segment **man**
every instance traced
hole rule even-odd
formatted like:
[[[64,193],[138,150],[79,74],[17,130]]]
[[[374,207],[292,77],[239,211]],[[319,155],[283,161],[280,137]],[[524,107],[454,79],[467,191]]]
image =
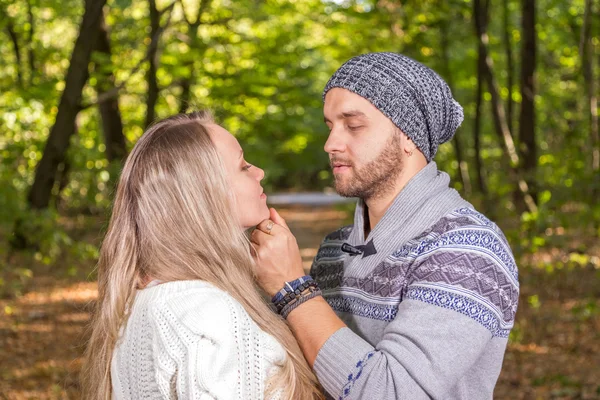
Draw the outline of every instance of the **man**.
[[[508,243],[497,226],[477,211],[449,186],[449,175],[439,171],[433,160],[439,145],[450,140],[463,119],[462,107],[454,100],[446,83],[434,71],[411,59],[393,52],[362,55],[349,60],[331,78],[324,89],[324,114],[330,133],[324,149],[329,153],[338,194],[359,197],[353,224],[328,235],[323,242],[313,263],[311,274],[322,291],[304,297],[309,300],[288,307],[285,316],[306,357],[329,396],[338,399],[491,399],[501,367],[509,333],[513,326],[519,291],[517,268]],[[303,274],[296,244],[282,219],[272,209],[270,221],[263,221],[251,237],[257,248],[258,276],[263,288],[272,295],[281,289],[282,293]]]

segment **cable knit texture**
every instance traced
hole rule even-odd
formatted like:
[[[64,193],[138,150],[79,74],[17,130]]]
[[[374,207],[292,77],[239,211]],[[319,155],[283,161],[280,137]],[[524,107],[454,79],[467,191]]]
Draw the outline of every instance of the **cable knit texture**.
[[[204,281],[181,281],[165,283],[138,291],[127,323],[123,329],[113,355],[111,366],[111,376],[114,399],[263,399],[268,378],[280,369],[286,357],[285,350],[275,338],[261,330],[238,302],[225,292]],[[279,392],[271,399],[281,399]]]

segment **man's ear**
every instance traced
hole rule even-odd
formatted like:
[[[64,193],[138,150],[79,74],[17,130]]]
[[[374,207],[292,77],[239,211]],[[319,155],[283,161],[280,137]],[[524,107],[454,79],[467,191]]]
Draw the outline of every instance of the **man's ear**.
[[[410,157],[414,152],[416,149],[416,145],[405,133],[400,130],[399,129],[399,133],[401,136],[401,144],[402,150],[404,154]]]

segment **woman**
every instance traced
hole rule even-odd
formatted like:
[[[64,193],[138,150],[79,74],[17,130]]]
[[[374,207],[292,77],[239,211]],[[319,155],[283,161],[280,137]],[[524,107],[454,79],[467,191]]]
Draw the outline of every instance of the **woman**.
[[[265,176],[262,170],[245,162],[240,145],[230,133],[216,124],[208,112],[197,112],[166,119],[149,128],[134,147],[126,162],[119,181],[109,227],[102,246],[98,267],[99,296],[83,372],[83,386],[85,399],[256,399],[260,398],[299,399],[319,398],[316,381],[289,329],[281,317],[273,313],[258,290],[254,277],[254,264],[245,230],[270,217],[260,180]]]

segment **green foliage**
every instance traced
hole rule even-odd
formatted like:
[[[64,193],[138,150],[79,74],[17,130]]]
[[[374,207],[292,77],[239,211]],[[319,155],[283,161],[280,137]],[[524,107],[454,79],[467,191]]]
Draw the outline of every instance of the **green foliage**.
[[[182,0],[160,18],[162,25],[168,24],[160,37],[157,75],[160,91],[156,112],[159,119],[178,112],[184,97],[182,82],[190,80],[190,108],[211,107],[220,122],[240,139],[250,162],[266,169],[266,190],[323,189],[331,184],[327,157],[322,148],[328,132],[322,120],[322,89],[332,72],[351,56],[368,51],[396,51],[409,55],[438,71],[451,85],[455,96],[465,108],[465,120],[458,132],[473,183],[475,178],[473,123],[475,116],[475,100],[477,49],[471,2],[461,0],[410,2],[363,0],[280,0],[254,1],[212,0],[195,26],[201,0]],[[29,23],[26,0],[0,0],[0,217],[0,240],[8,241],[16,221],[21,221],[31,238],[38,239],[39,248],[32,254],[42,262],[55,263],[67,247],[84,257],[94,257],[94,245],[80,247],[81,241],[66,234],[64,218],[80,215],[107,215],[120,164],[107,162],[98,107],[86,107],[77,117],[77,132],[71,142],[67,157],[68,171],[63,187],[55,186],[51,210],[39,213],[28,210],[26,198],[56,114],[65,76],[83,12],[83,0],[31,2],[34,24]],[[600,193],[599,179],[591,169],[589,105],[583,76],[579,44],[585,1],[538,0],[538,45],[537,94],[536,98],[538,159],[535,178],[539,192],[539,212],[517,215],[513,195],[517,185],[509,176],[507,158],[492,124],[489,93],[484,93],[481,151],[489,194],[471,193],[469,199],[500,222],[520,257],[551,247],[568,245],[561,231],[600,236],[600,203],[591,193]],[[110,0],[104,14],[110,34],[112,55],[94,54],[88,85],[84,88],[82,104],[93,104],[98,95],[95,84],[109,70],[121,86],[119,105],[129,148],[141,135],[144,129],[147,68],[146,53],[150,40],[148,3],[144,0]],[[492,2],[490,11],[489,46],[503,102],[508,102],[508,75],[501,2]],[[520,1],[510,0],[508,26],[514,60],[512,96],[514,137],[518,138],[519,119]],[[440,168],[449,172],[460,191],[458,164],[452,144],[444,144],[435,158]],[[594,59],[598,59],[599,28],[597,23],[592,28]],[[8,33],[12,25],[20,48],[20,65]],[[580,263],[590,262],[586,249],[578,249]],[[162,11],[171,1],[156,1]],[[34,69],[30,68],[30,54],[34,54]],[[16,84],[19,70],[23,81]],[[20,271],[15,281],[24,280]],[[593,76],[599,77],[597,65]]]

